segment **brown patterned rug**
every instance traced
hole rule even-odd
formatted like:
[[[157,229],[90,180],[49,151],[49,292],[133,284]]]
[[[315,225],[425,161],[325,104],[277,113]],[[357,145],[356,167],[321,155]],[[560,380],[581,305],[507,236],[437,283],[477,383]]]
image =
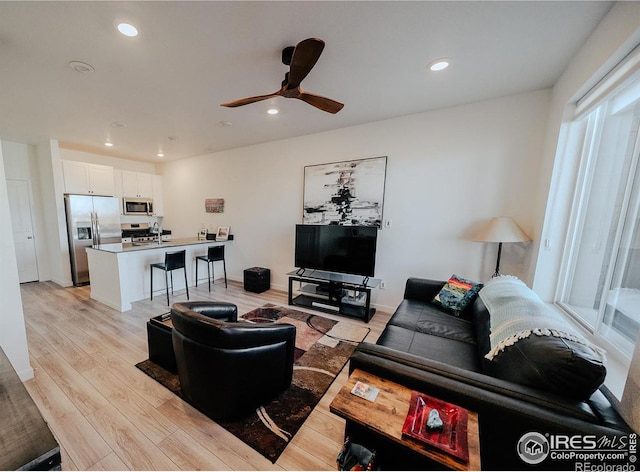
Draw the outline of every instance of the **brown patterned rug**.
[[[306,313],[289,308],[268,304],[240,316],[247,321],[257,323],[267,323],[280,322],[296,325],[296,349],[292,385],[272,401],[262,406],[242,420],[230,421],[216,420],[219,424],[270,460],[275,463],[278,458],[345,365],[358,343],[364,339],[371,329],[346,320],[335,321],[319,315]],[[135,366],[183,399],[178,376],[167,371],[153,362],[146,360]]]

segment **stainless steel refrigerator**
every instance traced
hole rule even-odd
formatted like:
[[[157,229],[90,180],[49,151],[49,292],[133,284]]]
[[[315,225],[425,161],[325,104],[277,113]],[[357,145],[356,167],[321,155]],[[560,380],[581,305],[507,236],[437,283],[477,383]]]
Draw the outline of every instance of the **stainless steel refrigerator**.
[[[114,197],[99,197],[76,195],[65,195],[65,204],[68,234],[72,279],[75,286],[85,285],[89,283],[89,274],[86,248],[101,244],[121,243],[121,235],[119,199]]]

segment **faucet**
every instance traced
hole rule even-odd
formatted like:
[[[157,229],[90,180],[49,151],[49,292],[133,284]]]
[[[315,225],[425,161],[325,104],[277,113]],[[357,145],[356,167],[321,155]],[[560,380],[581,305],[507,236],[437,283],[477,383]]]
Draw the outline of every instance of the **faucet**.
[[[159,227],[157,222],[154,222],[153,225],[152,229],[152,233],[154,233],[156,234],[156,238],[158,242],[158,244],[161,240],[161,236],[159,233]]]

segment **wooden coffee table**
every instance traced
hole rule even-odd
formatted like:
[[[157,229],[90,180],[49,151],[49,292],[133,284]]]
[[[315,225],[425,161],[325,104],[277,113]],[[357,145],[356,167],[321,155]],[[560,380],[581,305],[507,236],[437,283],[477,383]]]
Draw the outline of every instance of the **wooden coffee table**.
[[[468,411],[468,435],[469,461],[465,462],[455,457],[412,438],[406,438],[402,436],[402,428],[408,411],[412,390],[396,383],[381,378],[356,368],[330,405],[330,411],[346,420],[348,427],[351,422],[391,441],[396,444],[413,451],[448,468],[456,470],[481,470],[477,413]],[[351,391],[357,380],[379,388],[379,394],[374,402],[369,401],[352,394]]]

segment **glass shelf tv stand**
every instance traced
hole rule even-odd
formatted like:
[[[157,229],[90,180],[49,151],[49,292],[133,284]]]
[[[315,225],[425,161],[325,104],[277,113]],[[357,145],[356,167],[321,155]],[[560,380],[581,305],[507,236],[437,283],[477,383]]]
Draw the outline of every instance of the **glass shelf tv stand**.
[[[311,308],[323,311],[361,319],[368,322],[376,311],[371,306],[371,289],[379,286],[380,280],[375,278],[307,269],[300,269],[287,273],[289,277],[288,292],[288,301],[289,305]]]

